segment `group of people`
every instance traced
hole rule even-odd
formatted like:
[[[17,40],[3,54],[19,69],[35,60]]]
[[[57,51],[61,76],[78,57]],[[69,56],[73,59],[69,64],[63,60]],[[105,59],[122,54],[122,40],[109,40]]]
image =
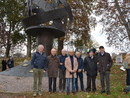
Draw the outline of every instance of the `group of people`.
[[[3,58],[1,63],[2,65],[2,71],[5,71],[6,69],[14,67],[14,61],[12,57],[10,57],[7,61],[6,58]]]
[[[31,65],[33,69],[34,79],[34,84],[33,89],[34,91],[33,96],[42,95],[41,91],[42,83],[43,72],[47,72],[48,75],[49,93],[56,92],[57,82],[56,84],[57,78],[58,76],[59,78],[59,92],[66,92],[68,96],[69,93],[70,95],[70,82],[72,85],[72,93],[74,94],[79,91],[78,80],[80,80],[80,83],[81,91],[85,91],[89,92],[91,91],[95,92],[96,90],[96,78],[98,71],[100,74],[101,86],[102,88],[101,93],[111,94],[110,93],[110,70],[112,66],[112,60],[110,54],[106,52],[105,51],[104,47],[102,46],[99,47],[100,52],[96,54],[94,49],[90,49],[88,53],[84,59],[81,57],[81,53],[80,52],[76,52],[75,54],[74,50],[69,50],[67,56],[67,52],[64,48],[63,50],[62,48],[61,55],[57,56],[56,53],[57,52],[55,48],[51,49],[51,54],[48,56],[47,57],[44,51],[44,47],[43,45],[39,45],[37,50],[33,55],[31,62]],[[85,72],[87,76],[87,88],[85,89],[84,87],[84,83],[83,72]],[[106,84],[106,88],[105,86]]]

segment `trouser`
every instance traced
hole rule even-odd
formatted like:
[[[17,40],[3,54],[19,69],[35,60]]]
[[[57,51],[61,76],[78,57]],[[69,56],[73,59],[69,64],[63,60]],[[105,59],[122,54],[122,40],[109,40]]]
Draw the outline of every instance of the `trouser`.
[[[126,85],[128,86],[129,85],[130,87],[130,69],[126,69]]]
[[[75,92],[75,78],[66,78],[66,86],[68,94],[70,91],[70,80],[72,80],[72,92]]]
[[[56,92],[56,77],[49,77],[49,92],[52,92],[52,83],[53,85],[53,92]]]
[[[80,80],[80,86],[82,91],[84,91],[83,76],[83,72],[77,72],[77,77],[75,82],[76,90],[77,92],[79,90],[78,83],[78,76]]]
[[[42,83],[43,73],[43,69],[38,69],[34,68],[33,70],[33,74],[34,80],[33,89],[35,93],[40,92],[41,92]]]
[[[59,78],[59,90],[65,90],[66,80],[65,78]]]
[[[96,76],[91,76],[87,75],[87,91],[91,91],[91,84],[92,86],[92,91],[96,91]]]
[[[102,91],[105,91],[105,81],[106,83],[106,91],[110,91],[110,73],[108,72],[104,73],[100,73],[100,79],[101,83]]]

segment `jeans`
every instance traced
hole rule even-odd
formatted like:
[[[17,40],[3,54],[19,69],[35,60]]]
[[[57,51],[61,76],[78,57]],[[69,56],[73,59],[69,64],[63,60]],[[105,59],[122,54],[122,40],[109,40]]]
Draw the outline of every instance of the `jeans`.
[[[34,68],[33,70],[33,74],[34,80],[33,89],[35,93],[40,92],[41,92],[42,83],[43,73],[43,69],[38,69]]]
[[[130,86],[130,69],[126,69],[126,85],[129,86]]]
[[[56,92],[56,78],[54,77],[49,77],[49,92],[52,92],[52,82],[53,84],[53,92]]]
[[[103,82],[106,82],[106,91],[110,91],[110,73],[108,72],[104,73],[100,73],[100,79],[101,83],[102,91],[105,91],[105,83]]]
[[[59,90],[65,90],[66,80],[65,78],[59,78]]]
[[[78,83],[78,76],[80,80],[80,86],[82,91],[84,91],[83,76],[83,72],[77,72],[77,77],[75,82],[76,90],[77,92],[79,90]]]
[[[96,76],[91,76],[87,75],[87,91],[91,91],[91,83],[92,85],[92,91],[96,91],[96,81],[95,83],[96,79]]]
[[[66,78],[66,84],[68,94],[70,91],[70,80],[72,80],[72,92],[75,92],[75,88],[76,90],[75,85],[75,78]]]

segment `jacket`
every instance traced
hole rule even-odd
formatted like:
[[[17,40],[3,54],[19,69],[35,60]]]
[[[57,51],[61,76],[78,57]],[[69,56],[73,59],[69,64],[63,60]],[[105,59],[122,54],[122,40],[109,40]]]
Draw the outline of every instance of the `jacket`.
[[[68,56],[65,61],[66,73],[66,78],[72,78],[73,75],[75,79],[76,78],[77,78],[76,72],[78,68],[78,63],[76,58],[74,57],[73,56],[73,61],[74,69],[73,70],[75,71],[72,75],[70,72],[72,71],[72,64],[69,56]]]
[[[90,76],[97,76],[97,58],[94,56],[92,59],[90,56],[86,56],[88,57],[85,57],[84,62],[84,70],[87,71],[87,75]]]
[[[46,70],[47,58],[45,53],[43,52],[41,55],[39,52],[35,52],[33,55],[31,62],[31,67],[33,68],[42,69]]]
[[[66,71],[65,64],[65,60],[67,57],[67,55],[63,56],[64,55],[59,55],[59,57],[60,63],[63,63],[63,65],[60,65],[59,68],[59,69],[64,71],[65,69]]]
[[[48,77],[54,77],[54,78],[58,77],[58,71],[60,64],[60,62],[58,56],[54,55],[56,56],[49,55],[47,58],[48,62],[47,65],[48,71],[47,69],[48,75]]]
[[[110,72],[110,70],[112,66],[112,60],[110,54],[106,52],[105,51],[103,55],[100,54],[102,53],[99,53],[97,57],[98,57],[98,70],[101,74],[102,73]]]

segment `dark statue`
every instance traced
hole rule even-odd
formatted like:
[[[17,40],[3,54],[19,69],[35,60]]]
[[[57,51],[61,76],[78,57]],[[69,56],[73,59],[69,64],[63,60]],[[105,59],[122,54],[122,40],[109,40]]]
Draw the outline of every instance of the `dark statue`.
[[[53,39],[56,38],[63,37],[65,34],[67,24],[68,20],[70,24],[72,23],[73,19],[73,17],[71,9],[68,3],[67,4],[67,0],[26,0],[25,5],[24,16],[25,14],[26,18],[22,20],[23,26],[25,28],[25,32],[29,35],[38,37],[37,38],[38,45],[39,44],[43,44],[45,47],[45,52],[46,52],[48,56],[50,53],[51,47],[52,49]]]

